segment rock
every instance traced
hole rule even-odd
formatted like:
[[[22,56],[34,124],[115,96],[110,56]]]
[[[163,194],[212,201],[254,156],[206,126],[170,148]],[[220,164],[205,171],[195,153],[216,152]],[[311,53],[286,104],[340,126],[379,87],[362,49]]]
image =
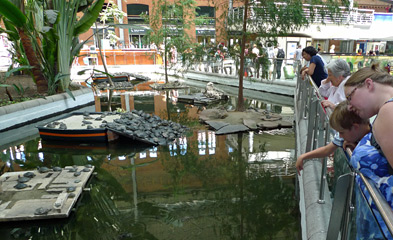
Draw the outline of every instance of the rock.
[[[217,119],[223,119],[227,117],[228,115],[227,111],[225,110],[220,109],[216,108],[212,108],[214,109],[206,109],[200,113],[199,118],[204,121],[212,120]]]

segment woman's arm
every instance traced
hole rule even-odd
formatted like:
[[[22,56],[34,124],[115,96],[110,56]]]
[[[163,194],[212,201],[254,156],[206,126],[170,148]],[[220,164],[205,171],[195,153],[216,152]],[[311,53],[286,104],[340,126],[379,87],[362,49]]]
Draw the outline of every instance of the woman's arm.
[[[383,105],[379,111],[376,119],[373,125],[373,133],[376,140],[384,154],[390,165],[393,167],[393,123],[392,125],[393,117],[393,103],[388,103]]]
[[[320,85],[319,90],[320,94],[324,97],[329,97],[331,89],[331,85],[332,86],[328,78],[326,79],[321,81],[321,87]]]
[[[312,75],[313,75],[316,65],[315,63],[310,63],[309,67],[308,68],[307,74],[311,76]]]

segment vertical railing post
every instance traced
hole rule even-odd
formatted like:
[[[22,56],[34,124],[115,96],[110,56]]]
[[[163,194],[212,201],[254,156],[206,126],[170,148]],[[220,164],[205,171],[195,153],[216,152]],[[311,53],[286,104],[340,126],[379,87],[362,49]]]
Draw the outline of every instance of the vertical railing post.
[[[319,196],[318,203],[323,204],[325,203],[324,193],[326,176],[327,168],[327,157],[324,157],[322,161],[321,181],[320,190],[320,194]],[[329,124],[326,120],[323,125],[325,126],[324,136],[325,136],[323,144],[326,145],[329,140]]]
[[[315,117],[316,113],[317,105],[316,103],[318,102],[317,100],[313,100],[313,98],[309,98],[311,99],[309,105],[310,103],[310,107],[309,109],[310,113],[308,117],[308,131],[307,135],[306,152],[307,152],[311,151],[313,143],[313,139],[315,136]]]

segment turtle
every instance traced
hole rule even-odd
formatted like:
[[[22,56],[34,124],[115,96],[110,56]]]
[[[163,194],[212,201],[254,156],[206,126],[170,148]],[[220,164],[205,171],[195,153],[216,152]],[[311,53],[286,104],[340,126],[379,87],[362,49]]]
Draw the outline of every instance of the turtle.
[[[70,186],[72,187],[67,187],[66,190],[68,192],[73,192],[77,189],[76,188],[75,186]]]
[[[37,169],[39,173],[46,173],[50,171],[50,169],[46,167],[39,167],[38,165]]]
[[[92,165],[90,164],[86,164],[85,167],[88,168],[92,168]]]
[[[68,197],[71,198],[75,197],[75,193],[69,193]]]
[[[56,127],[55,124],[51,123],[50,123],[45,126],[48,128],[55,128]]]
[[[32,187],[31,186],[24,183],[17,182],[19,183],[15,185],[14,188],[17,189],[23,189],[28,187]]]
[[[24,183],[28,182],[31,178],[27,177],[24,177],[18,176],[18,180],[17,178],[18,183]]]
[[[51,209],[40,207],[36,209],[34,213],[36,215],[44,215],[48,214],[49,211],[50,213]]]
[[[25,177],[32,178],[36,176],[33,172],[27,172],[22,175]]]
[[[81,175],[81,172],[74,172],[73,176],[74,175],[76,177]]]
[[[76,172],[77,170],[77,168],[75,167],[71,168],[67,171],[70,172]]]
[[[88,125],[88,124],[92,124],[92,122],[90,121],[83,120],[82,123]]]
[[[91,125],[87,125],[87,129],[93,129],[95,128]]]
[[[52,169],[53,171],[58,172],[62,171],[62,168],[60,167],[54,166],[56,167],[52,167]]]
[[[59,127],[59,129],[64,130],[68,129],[67,128],[67,125],[65,123],[61,123]]]
[[[85,168],[81,171],[86,172],[90,172],[90,168]]]
[[[73,182],[75,183],[80,183],[82,181],[78,179]]]

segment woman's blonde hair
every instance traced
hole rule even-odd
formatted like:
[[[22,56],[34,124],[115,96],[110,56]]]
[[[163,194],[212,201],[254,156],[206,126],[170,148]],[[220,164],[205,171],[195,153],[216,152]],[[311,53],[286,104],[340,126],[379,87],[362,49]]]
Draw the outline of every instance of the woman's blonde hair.
[[[393,76],[384,71],[379,67],[379,63],[374,63],[376,64],[373,64],[369,67],[365,67],[359,70],[352,75],[347,81],[344,86],[354,86],[362,83],[368,78],[372,79],[375,82],[382,84],[389,85],[393,86]]]
[[[348,109],[348,105],[346,101],[344,101],[337,105],[334,110],[329,119],[329,123],[331,127],[337,131],[346,130],[350,130],[355,123],[360,124],[369,124],[369,120],[365,120],[360,118],[357,114],[353,112]]]

